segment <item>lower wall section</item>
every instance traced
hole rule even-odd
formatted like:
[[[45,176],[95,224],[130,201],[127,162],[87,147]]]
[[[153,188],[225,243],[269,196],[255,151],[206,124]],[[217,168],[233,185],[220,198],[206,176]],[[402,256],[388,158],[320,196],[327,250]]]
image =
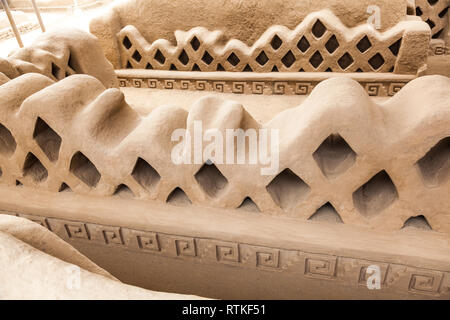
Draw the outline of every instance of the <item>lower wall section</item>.
[[[214,298],[231,299],[383,299],[399,298],[420,299],[450,298],[450,273],[446,271],[420,268],[403,264],[380,261],[372,261],[349,256],[321,254],[284,248],[260,246],[256,244],[224,241],[220,239],[195,237],[151,231],[136,230],[124,227],[110,226],[31,215],[17,214],[44,226],[54,232],[102,267],[124,282],[154,290],[195,294]],[[366,270],[371,266],[379,267],[381,289],[368,290],[367,280],[370,275]]]
[[[53,194],[23,187],[18,189],[0,186],[0,214],[12,214],[33,220],[52,231],[123,282],[154,290],[190,294],[223,299],[450,299],[450,252],[448,235],[431,231],[403,230],[395,232],[378,232],[368,228],[357,228],[353,226],[300,221],[279,217],[270,217],[254,213],[198,207],[177,207],[148,201],[82,196],[71,193]],[[367,271],[374,268],[379,271],[380,289],[368,290],[367,279],[373,275]]]

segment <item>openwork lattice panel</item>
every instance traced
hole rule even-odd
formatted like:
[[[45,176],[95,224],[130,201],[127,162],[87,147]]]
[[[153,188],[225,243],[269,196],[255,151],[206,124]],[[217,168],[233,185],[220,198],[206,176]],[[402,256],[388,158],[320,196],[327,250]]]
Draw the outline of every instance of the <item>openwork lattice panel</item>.
[[[123,68],[190,71],[282,72],[396,72],[396,64],[401,50],[407,53],[406,48],[402,50],[403,40],[408,24],[401,24],[381,34],[368,24],[349,29],[342,24],[333,14],[312,13],[294,30],[281,26],[272,26],[250,47],[238,40],[232,39],[225,44],[221,43],[222,34],[218,31],[211,31],[198,27],[186,32],[179,31],[175,34],[177,41],[176,47],[162,38],[150,44],[144,39],[136,28],[130,25],[122,29],[118,36]]]
[[[210,206],[242,211],[252,211],[322,222],[365,225],[384,230],[415,226],[449,233],[450,143],[448,98],[450,84],[448,78],[422,77],[410,82],[393,98],[380,105],[371,100],[365,90],[354,80],[340,77],[327,80],[317,85],[302,105],[279,114],[260,128],[279,131],[279,161],[275,171],[266,175],[261,175],[262,164],[227,165],[219,162],[204,161],[175,164],[171,154],[176,144],[170,138],[175,130],[192,128],[194,121],[202,121],[204,128],[239,128],[245,114],[243,106],[217,97],[206,97],[195,102],[188,113],[182,107],[162,106],[141,117],[125,101],[122,93],[114,89],[106,90],[97,79],[84,75],[75,75],[55,83],[43,75],[26,74],[0,86],[0,94],[5,112],[0,115],[0,182],[12,188],[37,188],[56,193],[69,192],[104,197],[149,200],[176,206]]]
[[[420,17],[430,26],[432,33],[432,38],[434,39],[445,38],[448,30],[449,25],[448,4],[448,0],[415,0],[416,6],[416,15]]]

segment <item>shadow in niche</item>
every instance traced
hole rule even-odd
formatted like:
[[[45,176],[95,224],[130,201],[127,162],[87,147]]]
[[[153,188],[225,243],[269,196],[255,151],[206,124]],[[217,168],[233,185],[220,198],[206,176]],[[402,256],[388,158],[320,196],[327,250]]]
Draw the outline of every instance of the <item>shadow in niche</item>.
[[[47,179],[48,175],[48,171],[47,170],[42,164],[37,157],[35,157],[32,153],[28,153],[24,164],[23,171],[24,177],[31,177],[31,178],[34,182],[39,183],[43,182]]]
[[[36,142],[51,162],[56,162],[58,159],[62,140],[60,136],[44,121],[38,116],[36,123],[34,131],[33,136]]]
[[[315,221],[325,222],[330,223],[343,223],[343,222],[340,216],[333,206],[328,202],[317,210],[308,220]]]
[[[93,163],[82,153],[78,151],[72,158],[70,165],[70,171],[83,182],[90,187],[96,187],[101,178],[101,175]]]
[[[166,203],[176,206],[188,206],[192,204],[191,200],[190,200],[186,194],[181,188],[177,187],[171,192],[167,198]]]
[[[15,140],[10,131],[4,125],[0,124],[0,154],[9,157],[15,152],[17,145]]]
[[[285,169],[272,180],[266,188],[269,193],[276,204],[283,209],[288,210],[293,208],[301,202],[307,196],[310,191],[310,187],[301,179],[294,173],[289,169]]]
[[[377,174],[357,190],[353,194],[353,201],[355,206],[362,215],[369,219],[374,217],[379,214],[385,209],[395,202],[398,198],[398,194],[395,186],[388,174],[383,170]]]
[[[403,225],[402,229],[411,229],[428,230],[432,230],[432,228],[425,217],[422,215],[420,215],[415,217],[411,217],[405,221],[404,225]]]
[[[114,196],[122,198],[133,198],[134,196],[134,194],[128,186],[124,184],[120,184],[116,189],[113,195]]]
[[[237,209],[240,210],[250,212],[260,212],[260,210],[256,204],[250,197],[246,197]]]
[[[424,183],[427,187],[436,187],[442,184],[449,179],[450,175],[450,137],[446,137],[439,142],[432,148],[427,152],[425,156],[418,161],[417,164],[422,175]]]

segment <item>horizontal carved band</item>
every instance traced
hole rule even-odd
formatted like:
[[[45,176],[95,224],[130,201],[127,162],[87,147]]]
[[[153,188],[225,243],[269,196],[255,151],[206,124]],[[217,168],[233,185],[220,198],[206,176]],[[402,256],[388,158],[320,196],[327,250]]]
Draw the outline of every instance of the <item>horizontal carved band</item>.
[[[196,259],[204,263],[230,264],[237,267],[283,273],[298,273],[299,277],[304,277],[318,280],[335,281],[347,286],[357,287],[366,286],[371,273],[367,271],[369,266],[375,266],[380,268],[381,286],[382,290],[391,290],[400,294],[406,294],[425,295],[442,298],[450,298],[450,272],[438,270],[418,268],[413,266],[385,261],[370,261],[356,257],[340,256],[308,252],[283,248],[274,248],[239,242],[230,242],[217,239],[171,234],[155,231],[136,230],[123,227],[108,226],[91,223],[20,214],[14,214],[41,224],[62,238],[70,241],[87,241],[97,245],[101,245],[118,247],[128,250],[167,257],[182,259]]]
[[[289,74],[283,73],[277,74],[263,73],[256,76],[245,73],[204,73],[200,74],[195,72],[177,72],[145,70],[132,70],[122,69],[116,71],[120,87],[148,88],[152,89],[167,90],[207,91],[223,93],[267,95],[308,95],[322,81],[338,75],[329,73],[294,73]],[[392,96],[416,76],[384,74],[370,75],[355,73],[353,74],[342,74],[338,76],[353,78],[362,85],[370,96]]]

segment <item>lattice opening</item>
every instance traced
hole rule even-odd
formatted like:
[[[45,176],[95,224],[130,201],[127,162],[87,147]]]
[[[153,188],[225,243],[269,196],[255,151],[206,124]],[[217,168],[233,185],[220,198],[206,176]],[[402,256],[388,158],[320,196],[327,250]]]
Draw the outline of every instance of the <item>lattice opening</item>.
[[[340,216],[333,206],[328,202],[317,210],[308,220],[315,221],[331,223],[343,223],[343,222]]]
[[[198,50],[200,46],[200,42],[198,38],[195,35],[190,42],[191,46],[194,50],[195,51],[197,51]]]
[[[17,180],[16,181],[15,185],[16,183],[16,187],[22,187],[23,185],[23,183],[21,181]]]
[[[165,57],[159,49],[158,49],[155,54],[154,59],[159,62],[159,63],[163,65],[165,63],[166,59]]]
[[[297,46],[300,51],[304,53],[310,48],[310,44],[306,37],[304,35],[299,41],[297,44]]]
[[[390,46],[389,47],[390,50],[394,56],[398,56],[398,52],[399,53],[402,41],[402,38],[401,38],[395,42],[395,43]]]
[[[286,169],[279,174],[268,184],[266,188],[269,193],[276,204],[285,210],[291,209],[298,205],[307,196],[310,191],[310,188],[305,182],[289,169]]]
[[[0,179],[3,175],[3,172],[1,168],[0,169]]]
[[[51,72],[55,79],[60,80],[61,72],[61,68],[54,63],[52,62],[51,66],[52,70]]]
[[[424,155],[417,163],[423,178],[424,184],[428,187],[436,187],[441,185],[445,182],[450,178],[450,137],[448,137],[443,139],[439,142]]]
[[[448,11],[449,7],[446,7],[445,9],[441,11],[438,15],[440,18],[444,18]]]
[[[113,195],[114,196],[122,198],[133,198],[134,196],[134,194],[128,186],[124,184],[120,184],[116,189]]]
[[[219,63],[217,66],[217,71],[225,71],[225,68]]]
[[[193,71],[201,71],[200,67],[196,64],[194,64],[192,70]]]
[[[130,62],[131,61],[127,61],[126,68],[128,69],[132,69],[133,68]]]
[[[239,210],[251,212],[260,212],[260,210],[256,204],[250,197],[246,197],[243,201],[238,207],[237,209]]]
[[[338,61],[339,66],[344,70],[346,70],[349,66],[353,64],[354,61],[352,57],[349,53],[345,53]]]
[[[290,49],[286,54],[281,60],[284,65],[288,68],[292,66],[296,60],[295,56],[294,55]]]
[[[433,39],[437,39],[440,38],[441,35],[444,30],[445,29],[441,29],[432,36]]]
[[[429,25],[432,30],[435,26],[435,24],[431,19],[427,19],[425,22]]]
[[[213,61],[214,60],[212,56],[210,55],[208,51],[205,51],[203,56],[202,57],[202,61],[206,63],[208,65],[210,65]]]
[[[178,70],[174,64],[171,64],[170,66],[170,70],[173,71],[177,71]]]
[[[161,178],[158,172],[146,161],[139,157],[137,160],[131,175],[142,187],[148,190],[151,190],[157,185]]]
[[[369,63],[372,67],[375,71],[376,70],[380,69],[385,62],[384,58],[383,57],[380,53],[376,53],[370,60],[369,58]]]
[[[324,35],[327,29],[326,28],[324,24],[319,20],[318,19],[314,25],[313,25],[312,29],[312,33],[315,37],[319,39],[320,38]]]
[[[403,225],[402,229],[411,229],[428,230],[432,230],[432,228],[425,217],[422,215],[418,215],[420,216],[411,217],[405,221],[404,225]]]
[[[195,178],[205,193],[211,197],[218,197],[225,189],[228,184],[228,181],[214,164],[204,164],[199,171],[195,174]]]
[[[357,49],[362,53],[366,52],[368,50],[372,47],[372,44],[367,36],[365,36],[358,42],[357,47]]]
[[[427,0],[429,4],[433,6],[434,5],[440,0]]]
[[[184,49],[183,49],[178,58],[178,59],[183,65],[187,65],[189,61],[189,57]]]
[[[312,66],[317,69],[322,63],[324,60],[322,56],[319,51],[316,51],[310,59],[309,61]]]
[[[15,151],[17,146],[16,142],[9,129],[7,129],[4,125],[0,124],[0,154],[4,156],[9,157],[13,155]]]
[[[74,59],[72,54],[70,52],[68,60],[68,64],[67,62],[69,68],[73,70],[75,73],[79,69],[79,65],[75,59]]]
[[[423,12],[420,7],[416,7],[416,15],[418,16],[422,16],[423,14]]]
[[[313,157],[324,175],[329,179],[333,179],[344,173],[354,164],[357,155],[342,137],[338,134],[332,134],[323,142],[313,154]]]
[[[136,50],[135,50],[132,56],[132,57],[135,61],[140,62],[142,58],[141,54]]]
[[[269,60],[269,59],[264,51],[260,51],[262,52],[256,57],[256,61],[262,66],[266,65],[266,64]]]
[[[43,120],[39,116],[36,122],[34,131],[33,136],[36,142],[47,157],[51,162],[56,162],[58,159],[62,140],[60,136]]]
[[[335,35],[332,35],[325,45],[325,46],[327,50],[330,54],[334,53],[339,47],[339,43]]]
[[[66,183],[62,183],[60,187],[58,192],[72,192],[72,190]]]
[[[130,40],[127,36],[125,36],[122,43],[123,43],[124,46],[127,50],[131,48],[132,46],[132,44]]]
[[[276,65],[274,66],[273,67],[271,71],[272,72],[279,72],[279,71]]]
[[[237,55],[233,52],[228,56],[227,60],[231,65],[236,66],[239,64],[240,60]]]
[[[149,63],[148,62],[145,68],[148,69],[153,69],[153,66]]]
[[[353,193],[353,201],[355,206],[364,217],[368,218],[372,218],[376,216],[395,202],[398,198],[397,190],[389,175],[383,170],[376,175]]]
[[[42,182],[46,180],[48,176],[48,172],[47,170],[35,155],[31,153],[28,153],[26,157],[25,162],[23,167],[23,171],[24,177],[31,177],[34,182],[38,183]]]
[[[101,178],[101,175],[93,163],[81,152],[77,152],[71,159],[70,167],[70,171],[78,178],[83,182],[90,187],[96,187]]]
[[[272,38],[271,43],[271,45],[274,50],[278,50],[281,46],[283,42],[279,36],[277,35],[276,35]]]
[[[253,71],[249,64],[248,64],[244,67],[243,72],[253,72]]]
[[[189,198],[186,194],[181,188],[177,187],[171,192],[167,198],[166,203],[176,206],[188,206],[192,204],[191,200]]]

